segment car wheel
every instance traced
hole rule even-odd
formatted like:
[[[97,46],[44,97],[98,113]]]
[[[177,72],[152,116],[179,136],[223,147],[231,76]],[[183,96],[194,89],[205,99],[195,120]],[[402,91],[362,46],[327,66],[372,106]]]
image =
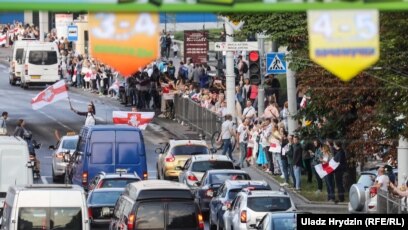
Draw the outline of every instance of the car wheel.
[[[160,177],[160,174],[158,168],[158,163],[156,166],[156,170],[157,174],[156,177],[159,181]]]
[[[223,230],[225,229],[221,226],[220,219],[218,219],[217,224],[217,230]]]
[[[57,182],[58,179],[55,175],[53,165],[52,168],[52,180],[54,183]]]
[[[212,223],[212,221],[211,214],[208,215],[209,217],[208,216],[209,220],[209,224],[210,230],[216,230],[217,228],[217,226]]]

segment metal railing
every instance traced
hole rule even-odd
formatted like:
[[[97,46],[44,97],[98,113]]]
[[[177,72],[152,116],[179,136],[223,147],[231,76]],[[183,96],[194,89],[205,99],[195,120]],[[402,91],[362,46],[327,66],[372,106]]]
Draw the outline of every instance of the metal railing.
[[[402,198],[386,191],[379,189],[378,188],[377,197],[377,209],[378,213],[395,214],[404,214],[408,213],[407,197]]]
[[[194,101],[189,98],[184,98],[177,95],[174,97],[175,115],[176,120],[181,121],[191,126],[195,130],[199,132],[205,136],[210,138],[215,131],[219,131],[221,126],[222,118],[213,112],[203,107],[198,103]]]

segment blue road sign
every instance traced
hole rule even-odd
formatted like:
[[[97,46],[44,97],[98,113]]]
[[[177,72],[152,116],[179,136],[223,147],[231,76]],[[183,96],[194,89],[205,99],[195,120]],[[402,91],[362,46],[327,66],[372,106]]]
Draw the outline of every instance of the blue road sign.
[[[280,53],[275,52],[271,53],[267,53],[266,60],[266,73],[269,74],[285,74],[287,68],[285,58],[285,53]]]
[[[67,40],[70,41],[78,41],[78,27],[73,25],[69,26],[68,27],[68,35]]]

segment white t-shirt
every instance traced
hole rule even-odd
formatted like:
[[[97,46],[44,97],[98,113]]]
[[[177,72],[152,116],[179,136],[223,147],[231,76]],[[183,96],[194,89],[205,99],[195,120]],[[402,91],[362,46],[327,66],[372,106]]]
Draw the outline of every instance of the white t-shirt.
[[[255,115],[256,117],[256,109],[255,111],[254,107],[250,106],[251,107],[247,107],[244,109],[242,114],[246,117],[244,118],[249,117],[253,117]]]
[[[232,122],[233,121],[227,120],[222,123],[222,128],[221,128],[223,135],[222,134],[222,139],[230,139],[232,135],[231,136],[231,131],[233,131],[233,127]]]
[[[95,125],[95,120],[94,116],[90,113],[89,112],[86,118],[85,125],[86,126]]]
[[[382,176],[377,176],[376,181],[377,183],[381,183],[381,185],[380,189],[386,191],[388,191],[389,177],[386,175],[380,175]]]
[[[239,143],[247,143],[248,141],[246,137],[248,137],[248,132],[247,134],[248,127],[243,124],[240,124],[237,130],[237,131],[239,134]]]

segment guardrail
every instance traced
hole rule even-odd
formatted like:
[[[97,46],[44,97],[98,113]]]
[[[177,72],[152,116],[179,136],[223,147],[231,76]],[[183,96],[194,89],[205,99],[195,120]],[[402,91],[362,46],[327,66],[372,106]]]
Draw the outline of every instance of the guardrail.
[[[199,132],[205,136],[210,138],[215,131],[219,131],[222,123],[222,118],[213,112],[205,108],[201,107],[201,105],[194,101],[189,98],[185,98],[175,95],[174,101],[175,111],[175,119],[183,122],[189,125],[193,129]]]
[[[377,197],[377,209],[378,213],[395,214],[404,214],[408,213],[407,197],[402,198],[386,191],[379,189],[378,188]]]

